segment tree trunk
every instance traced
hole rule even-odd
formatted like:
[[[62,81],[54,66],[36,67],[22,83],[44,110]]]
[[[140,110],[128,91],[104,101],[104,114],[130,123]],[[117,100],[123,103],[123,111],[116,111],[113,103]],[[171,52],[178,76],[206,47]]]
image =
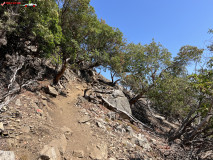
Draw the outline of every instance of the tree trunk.
[[[61,70],[59,71],[55,77],[54,82],[54,84],[57,84],[60,79],[63,75],[67,67],[67,63],[69,60],[69,58],[65,60],[63,65],[62,66]]]
[[[209,113],[204,119],[196,128],[191,134],[189,137],[184,140],[184,144],[185,143],[193,139],[199,132],[209,121],[213,115],[212,110],[212,108],[210,108],[209,111]]]
[[[170,141],[174,141],[176,139],[181,137],[181,136],[185,131],[186,127],[190,125],[193,121],[196,117],[197,119],[197,115],[195,115],[192,119],[191,117],[197,110],[200,106],[202,101],[201,99],[199,102],[199,105],[196,106],[192,108],[190,112],[188,114],[186,118],[183,122],[182,124],[174,134],[170,136],[168,140]]]
[[[154,88],[154,84],[150,85],[147,89],[144,89],[140,92],[142,93],[139,93],[136,97],[132,98],[129,102],[131,106],[132,105],[136,103],[139,99],[143,97],[143,95],[149,91],[153,86]]]
[[[191,124],[197,117],[197,115],[194,116],[194,117],[189,120],[181,127],[179,129],[175,134],[174,136],[170,137],[169,136],[169,141],[175,141],[173,140],[177,139],[181,137],[181,135],[183,135],[187,127],[187,126],[191,125]]]
[[[111,71],[110,75],[111,73],[111,79],[112,83],[114,83],[114,79],[115,73],[113,75]]]
[[[118,82],[122,79],[117,79],[117,80],[113,82],[113,86],[115,86],[117,83]]]
[[[137,96],[133,98],[129,101],[130,105],[132,105],[136,103],[141,97],[142,99],[142,97],[144,94],[144,92],[141,92],[141,93],[137,95]]]
[[[117,82],[121,80],[119,79],[117,80],[112,83],[113,82],[107,82],[101,79],[98,79],[98,81],[108,85],[112,87],[114,87],[117,83]]]

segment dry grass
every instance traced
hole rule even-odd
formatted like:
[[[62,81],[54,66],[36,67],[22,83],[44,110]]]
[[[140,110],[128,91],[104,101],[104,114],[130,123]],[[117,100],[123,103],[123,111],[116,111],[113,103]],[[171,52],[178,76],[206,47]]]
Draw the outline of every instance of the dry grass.
[[[105,120],[108,124],[110,121],[106,116]]]

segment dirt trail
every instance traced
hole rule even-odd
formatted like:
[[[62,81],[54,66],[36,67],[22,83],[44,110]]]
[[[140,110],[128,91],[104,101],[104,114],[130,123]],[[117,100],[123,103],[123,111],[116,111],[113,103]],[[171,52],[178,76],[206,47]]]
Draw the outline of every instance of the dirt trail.
[[[76,107],[75,105],[77,101],[77,97],[80,96],[78,95],[83,96],[83,91],[84,89],[82,85],[75,84],[71,83],[69,88],[68,91],[69,92],[67,97],[57,96],[57,98],[53,99],[54,104],[55,103],[56,107],[50,114],[53,119],[53,123],[58,127],[61,128],[65,126],[66,127],[70,128],[72,132],[72,136],[69,138],[67,142],[66,157],[73,157],[73,152],[79,152],[83,153],[85,158],[82,159],[88,159],[89,156],[93,149],[99,142],[98,140],[93,133],[92,129],[86,124],[81,124],[80,125],[79,120],[85,116],[80,111],[81,109]],[[75,159],[79,159],[76,156]]]

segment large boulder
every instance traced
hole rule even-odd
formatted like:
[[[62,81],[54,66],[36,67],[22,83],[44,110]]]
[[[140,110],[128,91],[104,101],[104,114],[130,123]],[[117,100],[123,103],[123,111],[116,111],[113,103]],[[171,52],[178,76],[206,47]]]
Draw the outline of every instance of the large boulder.
[[[124,93],[120,90],[114,90],[112,94],[107,97],[106,100],[117,109],[121,111],[125,112],[131,115],[132,115],[131,109],[130,106],[128,99],[125,97]]]

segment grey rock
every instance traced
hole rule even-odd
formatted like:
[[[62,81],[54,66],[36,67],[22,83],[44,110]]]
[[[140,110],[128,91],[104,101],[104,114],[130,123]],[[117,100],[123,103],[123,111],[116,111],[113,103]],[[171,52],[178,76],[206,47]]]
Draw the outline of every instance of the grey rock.
[[[63,97],[67,97],[67,92],[62,90],[61,92],[60,90],[60,95],[65,96]]]
[[[29,46],[29,48],[32,52],[36,52],[37,51],[37,47],[35,46]]]
[[[116,108],[119,110],[123,111],[131,115],[132,115],[132,114],[129,102],[127,98],[125,96],[122,91],[118,90],[116,90],[111,94],[113,95],[110,95],[105,99]]]
[[[127,133],[128,131],[130,135],[134,135],[134,132],[131,126],[127,126],[126,129]]]
[[[6,106],[2,106],[2,108],[0,108],[0,112],[4,112],[7,111],[7,107]]]
[[[7,42],[6,38],[0,38],[0,48],[2,45],[6,45],[7,43]]]
[[[48,98],[43,95],[41,95],[41,98],[44,100],[48,100],[46,99]]]
[[[15,155],[13,151],[1,151],[0,149],[0,160],[15,160]]]
[[[138,140],[138,145],[144,148],[145,150],[150,151],[151,149],[150,145],[148,145],[150,144],[146,142],[141,140]]]
[[[92,94],[88,96],[90,97],[88,98],[92,99],[96,99],[95,98]]]
[[[135,144],[142,147],[143,148],[147,151],[151,151],[151,147],[147,139],[144,135],[140,134],[139,134],[133,138],[137,139],[135,140]]]
[[[116,130],[122,133],[126,132],[125,131],[125,129],[120,125],[116,127]]]
[[[21,102],[20,99],[17,99],[15,103],[15,105],[20,106],[21,106]]]
[[[114,112],[108,112],[107,115],[111,120],[115,120],[116,118],[116,113]]]
[[[113,97],[116,98],[121,97],[125,97],[125,96],[121,90],[115,90],[112,94]]]
[[[173,141],[177,144],[181,144],[182,141],[179,139],[177,139]]]
[[[49,84],[47,88],[48,89],[47,92],[52,95],[55,96],[59,95],[58,94],[58,93],[55,88],[50,86]]]
[[[51,146],[45,145],[41,152],[40,153],[40,160],[61,160],[61,158],[58,148],[53,147]]]
[[[0,122],[0,132],[3,131],[4,131],[4,127],[2,122]]]
[[[105,129],[105,126],[100,122],[96,122],[97,126],[100,128]]]
[[[126,144],[127,148],[132,148],[136,145],[131,143],[132,142],[127,141]]]

